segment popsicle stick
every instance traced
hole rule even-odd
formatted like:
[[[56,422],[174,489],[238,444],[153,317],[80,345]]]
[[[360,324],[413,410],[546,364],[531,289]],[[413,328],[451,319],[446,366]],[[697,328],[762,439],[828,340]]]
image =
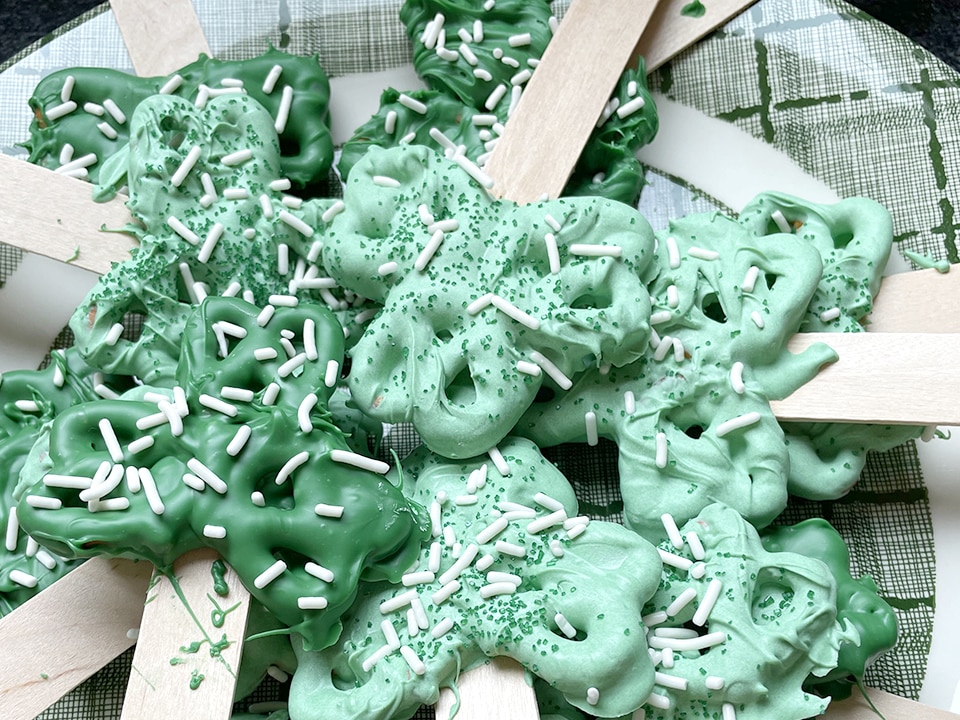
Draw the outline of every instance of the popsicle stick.
[[[742,12],[757,0],[712,0],[702,3],[704,14],[698,17],[683,14],[683,9],[690,4],[690,0],[661,0],[639,42],[634,52],[633,59],[641,55],[645,58],[646,70],[650,73],[675,55],[691,46],[710,32]]]
[[[228,586],[228,594],[222,597],[214,592],[211,568],[219,554],[209,548],[190,552],[178,559],[173,568],[175,583],[162,573],[156,573],[148,593],[128,687],[125,696],[121,720],[142,720],[146,718],[196,717],[206,720],[228,720],[231,714],[233,696],[242,649],[250,596],[229,568],[224,578]]]
[[[0,666],[0,705],[7,720],[31,720],[134,643],[133,636],[127,632],[140,626],[144,597],[152,570],[151,563],[107,558],[93,558],[79,566],[5,617],[0,625],[0,645],[4,653],[4,661]]]
[[[539,714],[535,695],[527,682],[524,669],[513,660],[502,656],[493,658],[488,662],[461,675],[457,683],[457,693],[448,688],[441,689],[440,698],[436,706],[436,720],[449,720],[454,717],[458,719],[478,717],[475,708],[482,708],[485,718],[528,720],[537,720]],[[505,692],[508,688],[518,690]],[[459,693],[459,708],[456,700]]]
[[[493,194],[521,203],[533,202],[545,194],[552,198],[558,197],[575,165],[656,5],[658,0],[575,0],[571,5],[525,89],[484,169],[494,181]]]
[[[924,425],[960,425],[960,385],[952,371],[952,364],[960,355],[960,334],[892,333],[816,333],[795,335],[787,345],[791,352],[798,352],[817,342],[824,342],[839,353],[839,360],[822,368],[816,377],[783,400],[770,403],[774,412],[780,420],[815,421],[833,420],[840,422]]]
[[[91,184],[0,154],[0,177],[4,177],[2,194],[4,199],[0,215],[0,235],[5,243],[101,274],[110,269],[112,263],[129,258],[131,249],[137,245],[135,239],[126,233],[104,232],[101,228],[120,229],[133,221],[124,204],[127,198],[119,196],[106,203],[96,204],[91,200]]]
[[[950,271],[945,273],[930,269],[895,274],[885,277],[868,320],[867,329],[874,332],[956,333],[960,333],[960,313],[954,311],[960,307],[960,265],[954,265]]]
[[[866,692],[880,714],[872,709],[866,699],[856,690],[850,698],[830,704],[824,716],[830,720],[876,720],[880,717],[884,717],[888,720],[955,720],[960,717],[958,714],[913,701],[885,692],[871,688]]]
[[[110,4],[121,30],[123,38],[137,75],[144,77],[166,75],[196,60],[201,53],[212,55],[190,0],[110,0]]]

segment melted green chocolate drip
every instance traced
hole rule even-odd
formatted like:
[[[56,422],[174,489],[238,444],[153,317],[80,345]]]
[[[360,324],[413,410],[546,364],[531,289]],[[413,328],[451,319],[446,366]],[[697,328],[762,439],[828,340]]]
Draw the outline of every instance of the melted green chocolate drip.
[[[333,159],[333,146],[328,127],[329,82],[316,57],[297,57],[272,48],[258,57],[240,61],[221,61],[204,56],[175,73],[183,79],[174,95],[193,103],[200,91],[212,96],[232,89],[223,86],[223,81],[240,80],[246,95],[265,107],[273,118],[277,118],[285,86],[294,89],[288,120],[281,135],[283,174],[298,186],[309,186],[325,179]],[[98,160],[87,168],[91,180],[98,183],[105,161],[122,148],[131,136],[130,119],[142,101],[157,94],[170,77],[139,78],[119,71],[100,68],[70,68],[47,75],[38,85],[29,101],[35,116],[30,128],[31,138],[25,145],[30,151],[29,161],[52,169],[60,166],[60,153],[65,144],[72,144],[74,159],[93,153]],[[61,93],[69,77],[75,80],[70,98],[78,107],[64,116],[51,120],[46,114],[62,103]],[[276,64],[283,68],[272,92],[264,92],[265,81]],[[106,100],[112,100],[125,118],[122,123],[102,108]],[[108,196],[125,184],[122,176],[113,178],[104,195]],[[109,138],[96,126],[106,122],[116,133],[116,138]]]

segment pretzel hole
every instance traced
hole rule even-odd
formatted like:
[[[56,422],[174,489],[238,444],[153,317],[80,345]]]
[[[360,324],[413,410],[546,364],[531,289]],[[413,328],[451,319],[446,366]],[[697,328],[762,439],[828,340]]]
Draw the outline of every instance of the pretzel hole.
[[[470,371],[469,366],[462,369],[445,387],[445,393],[447,397],[452,403],[463,406],[473,405],[477,399],[477,389]]]
[[[585,293],[573,300],[570,304],[571,308],[576,309],[603,309],[611,307],[613,303],[612,296],[609,292],[601,292],[600,289],[593,292]]]
[[[727,316],[716,292],[711,292],[704,297],[701,304],[701,309],[704,315],[715,322],[722,324],[727,322]]]
[[[763,625],[781,622],[781,616],[792,607],[795,592],[793,587],[783,576],[782,572],[775,568],[766,567],[759,571],[751,600],[751,616],[754,624]]]

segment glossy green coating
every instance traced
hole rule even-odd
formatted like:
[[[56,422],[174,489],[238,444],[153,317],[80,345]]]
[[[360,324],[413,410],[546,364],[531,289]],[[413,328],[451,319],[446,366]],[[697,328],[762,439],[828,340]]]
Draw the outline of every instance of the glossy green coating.
[[[643,605],[656,589],[662,566],[653,546],[615,523],[591,521],[578,536],[558,523],[538,533],[530,523],[555,511],[537,502],[536,493],[545,493],[573,519],[578,507],[569,483],[529,441],[511,438],[500,446],[511,474],[503,477],[485,456],[461,461],[443,460],[422,447],[403,461],[404,488],[415,503],[432,506],[442,496],[439,523],[451,529],[463,554],[478,546],[477,560],[490,556],[492,563],[482,571],[472,564],[456,578],[460,587],[447,599],[436,596],[459,552],[439,535],[434,538],[441,552],[434,579],[407,588],[383,584],[366,586],[344,621],[344,632],[338,644],[319,653],[298,651],[299,667],[291,686],[290,709],[292,717],[308,720],[333,717],[343,720],[384,720],[411,716],[421,704],[435,703],[441,687],[455,685],[458,674],[495,654],[513,657],[575,706],[605,717],[631,712],[643,703],[655,682],[640,618]],[[401,644],[411,649],[424,664],[423,674],[414,674],[398,647],[367,668],[363,664],[387,642],[380,627],[384,619],[393,625]],[[428,625],[411,634],[405,607],[384,614],[380,604],[413,589],[423,606]],[[515,592],[483,598],[481,589],[499,581],[496,572],[514,575]],[[475,501],[463,501],[472,473],[486,464],[485,484],[472,493]],[[506,511],[503,531],[491,538],[480,536],[502,510]],[[425,545],[411,572],[430,570],[431,548]],[[503,541],[526,549],[523,558],[511,554],[495,544]],[[557,613],[576,631],[571,638],[558,626]],[[528,513],[511,516],[509,502],[530,508]],[[435,637],[434,629],[447,618],[453,628]],[[589,687],[599,692],[595,706],[586,700]]]
[[[26,457],[45,424],[69,407],[96,397],[89,367],[83,364],[75,351],[53,351],[48,367],[42,370],[20,370],[3,373],[0,383],[0,504],[0,585],[0,616],[7,614],[67,572],[76,562],[66,561],[40,548],[19,528],[13,495],[15,486]]]
[[[868,574],[854,579],[850,572],[850,555],[846,543],[836,530],[823,518],[813,518],[792,526],[770,527],[761,532],[761,541],[769,552],[793,552],[823,561],[833,576],[837,585],[838,621],[854,626],[859,636],[859,642],[843,642],[840,647],[837,667],[825,676],[808,678],[807,685],[813,692],[838,698],[848,697],[857,680],[862,680],[866,669],[879,654],[893,648],[898,638],[897,618],[893,610],[879,595],[876,583]]]
[[[182,77],[182,83],[173,94],[192,103],[198,98],[198,91],[209,96],[234,91],[222,85],[223,81],[242,81],[245,94],[266,108],[272,118],[277,118],[285,86],[293,88],[292,106],[281,136],[283,174],[300,188],[325,180],[333,159],[333,144],[328,128],[329,82],[316,57],[299,57],[271,48],[261,56],[241,61],[223,61],[204,56],[173,74]],[[60,151],[66,143],[73,145],[75,159],[93,152],[98,160],[87,168],[90,180],[101,181],[100,173],[105,161],[125,145],[131,135],[130,119],[141,102],[157,93],[174,76],[139,78],[119,71],[101,68],[69,68],[47,75],[37,86],[29,102],[35,116],[30,128],[30,140],[24,143],[30,152],[29,161],[52,169],[60,166]],[[75,79],[70,99],[78,106],[74,111],[52,121],[46,113],[61,104],[64,85],[70,77]],[[271,92],[264,92],[264,82],[275,65],[283,69]],[[112,100],[122,113],[122,123],[101,108],[106,99]],[[113,178],[103,194],[107,197],[125,184],[123,176]],[[108,138],[97,126],[105,121],[116,132],[116,138]],[[87,102],[101,107],[99,116],[84,109]]]
[[[518,361],[534,362],[539,352],[572,378],[605,362],[623,366],[644,354],[648,338],[649,296],[640,277],[653,258],[653,234],[646,220],[632,207],[598,198],[572,198],[520,206],[508,201],[494,201],[452,162],[423,147],[405,146],[384,150],[374,147],[352,171],[344,192],[345,210],[334,218],[324,241],[322,262],[341,287],[385,305],[350,354],[353,361],[348,382],[359,409],[386,422],[410,421],[433,451],[448,457],[470,457],[487,451],[506,435],[548,380],[546,373],[535,376],[518,369]],[[430,260],[417,269],[423,247],[438,233],[422,220],[421,204],[434,220],[455,222]],[[563,226],[555,236],[558,248],[557,271],[552,273],[545,236],[553,231],[545,218],[549,215]],[[620,248],[621,257],[590,257],[572,253],[577,244]],[[518,321],[491,302],[473,310],[491,292],[528,316]],[[397,270],[384,274],[384,264],[397,263]]]
[[[104,554],[145,558],[166,569],[184,552],[205,545],[217,550],[255,597],[313,648],[329,646],[339,636],[339,617],[353,602],[359,581],[396,580],[418,555],[425,531],[422,509],[410,502],[382,475],[334,460],[333,452],[349,450],[341,432],[331,424],[326,402],[333,389],[323,383],[327,365],[342,360],[342,331],[328,310],[314,304],[280,308],[263,327],[258,320],[260,309],[240,299],[209,297],[186,323],[176,382],[186,395],[181,435],[169,420],[153,427],[138,427],[137,420],[159,414],[176,393],[158,388],[159,400],[139,390],[127,399],[97,401],[78,405],[59,414],[32,450],[21,476],[18,509],[23,527],[54,551],[77,557]],[[100,467],[149,468],[163,509],[159,512],[141,478],[139,484],[123,474],[115,488],[95,474]],[[45,486],[43,478],[50,473],[98,478],[90,493]],[[227,399],[228,409],[211,408],[211,398],[222,399],[227,387],[249,390],[253,398]],[[36,509],[26,499],[33,494],[61,500],[61,509]],[[233,457],[226,449],[243,425],[251,429],[250,438]],[[107,419],[118,439],[120,458],[109,451],[101,420]],[[291,373],[282,340],[287,340],[305,361]],[[305,563],[315,563],[335,573],[332,583],[309,574]],[[255,580],[279,561],[286,567],[272,583]],[[300,608],[300,597],[325,597],[326,609]],[[319,503],[342,507],[342,517],[329,517],[314,510]],[[257,361],[253,351],[273,347],[277,359]],[[235,327],[225,345],[219,342],[216,327]],[[299,409],[311,392],[318,398],[305,415]],[[154,441],[143,449],[129,444],[144,436]],[[277,399],[264,398],[269,384],[279,387]],[[99,500],[120,502],[120,508],[111,509]],[[313,345],[317,359],[306,358]]]
[[[443,151],[431,133],[439,130],[455,145],[463,145],[466,156],[482,165],[501,128],[489,120],[492,114],[500,124],[506,121],[514,88],[520,92],[549,40],[549,6],[539,1],[498,3],[492,10],[484,10],[481,2],[406,2],[401,15],[414,42],[414,67],[430,89],[403,93],[425,105],[425,113],[399,101],[401,93],[391,88],[382,93],[379,111],[346,142],[337,168],[345,178],[370,146],[393,147],[402,144],[421,144]],[[622,116],[611,110],[593,131],[563,192],[563,196],[598,196],[635,205],[645,180],[635,153],[654,138],[658,125],[656,109],[646,85],[646,74],[642,59],[637,68],[628,68],[621,76],[610,100],[621,107],[642,100],[642,107]],[[458,48],[456,62],[444,59],[420,40],[438,13],[444,17],[443,29],[452,47]],[[487,104],[490,93],[500,84],[511,91],[491,109]],[[483,40],[466,43],[456,36],[460,32],[473,34],[474,22],[481,24]],[[530,27],[530,44],[510,48],[509,38],[522,36]]]

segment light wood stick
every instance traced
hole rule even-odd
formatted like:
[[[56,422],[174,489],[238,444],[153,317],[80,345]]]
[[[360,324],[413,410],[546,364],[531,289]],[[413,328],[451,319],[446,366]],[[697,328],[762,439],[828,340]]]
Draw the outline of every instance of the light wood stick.
[[[502,656],[493,658],[487,663],[462,674],[457,682],[458,706],[456,694],[448,688],[442,688],[436,708],[436,720],[449,720],[455,716],[457,720],[483,717],[488,719],[507,720],[514,718],[518,720],[535,720],[540,717],[535,696],[527,682],[524,669],[511,659]],[[483,716],[477,713],[482,708]]]
[[[225,577],[229,590],[225,598],[214,593],[211,568],[218,555],[209,548],[186,553],[173,565],[174,585],[166,575],[157,573],[148,593],[128,687],[125,696],[121,720],[141,720],[148,718],[194,717],[206,720],[229,720],[243,643],[250,597],[234,572],[228,569]],[[200,644],[194,652],[191,643]],[[223,640],[230,643],[221,648]]]
[[[7,720],[31,720],[134,643],[133,636],[127,632],[140,626],[144,597],[152,570],[151,563],[93,557],[4,617],[0,627],[0,642],[4,655],[0,668],[0,705]]]
[[[867,329],[874,332],[953,333],[960,333],[960,312],[954,312],[960,305],[960,265],[952,265],[950,272],[944,273],[930,269],[895,274],[885,277],[868,319]]]
[[[570,7],[543,55],[542,61],[526,86],[520,101],[497,142],[485,170],[494,180],[493,194],[521,203],[533,202],[545,193],[552,198],[558,197],[575,165],[636,44],[656,5],[656,0],[576,0]]]
[[[682,51],[691,46],[710,32],[742,12],[756,0],[713,0],[703,3],[706,12],[700,17],[686,16],[682,14],[683,8],[689,4],[689,0],[661,0],[639,42],[635,50],[633,58],[643,55],[647,71],[651,72]]]
[[[951,370],[952,362],[960,356],[960,334],[892,333],[872,333],[826,333],[798,334],[787,344],[791,352],[799,352],[816,342],[823,342],[838,351],[839,360],[822,368],[813,381],[804,385],[784,400],[770,403],[775,414],[780,420],[821,421],[832,419],[841,422],[928,425],[960,425],[960,386]]]
[[[201,53],[212,55],[190,0],[110,0],[110,4],[119,26],[126,46],[136,72],[140,77],[167,75],[196,60]]]
[[[0,214],[0,235],[5,243],[102,274],[110,269],[111,264],[129,258],[131,250],[137,242],[127,233],[103,232],[102,228],[119,230],[133,221],[125,205],[126,197],[120,196],[107,203],[94,204],[91,197],[91,184],[0,154],[0,177],[5,178],[3,185],[3,205]]]
[[[870,688],[867,693],[881,715],[877,714],[855,688],[852,696],[845,700],[831,703],[824,716],[830,720],[876,720],[880,717],[884,717],[888,720],[955,720],[960,717],[958,714],[926,705],[885,692]]]

